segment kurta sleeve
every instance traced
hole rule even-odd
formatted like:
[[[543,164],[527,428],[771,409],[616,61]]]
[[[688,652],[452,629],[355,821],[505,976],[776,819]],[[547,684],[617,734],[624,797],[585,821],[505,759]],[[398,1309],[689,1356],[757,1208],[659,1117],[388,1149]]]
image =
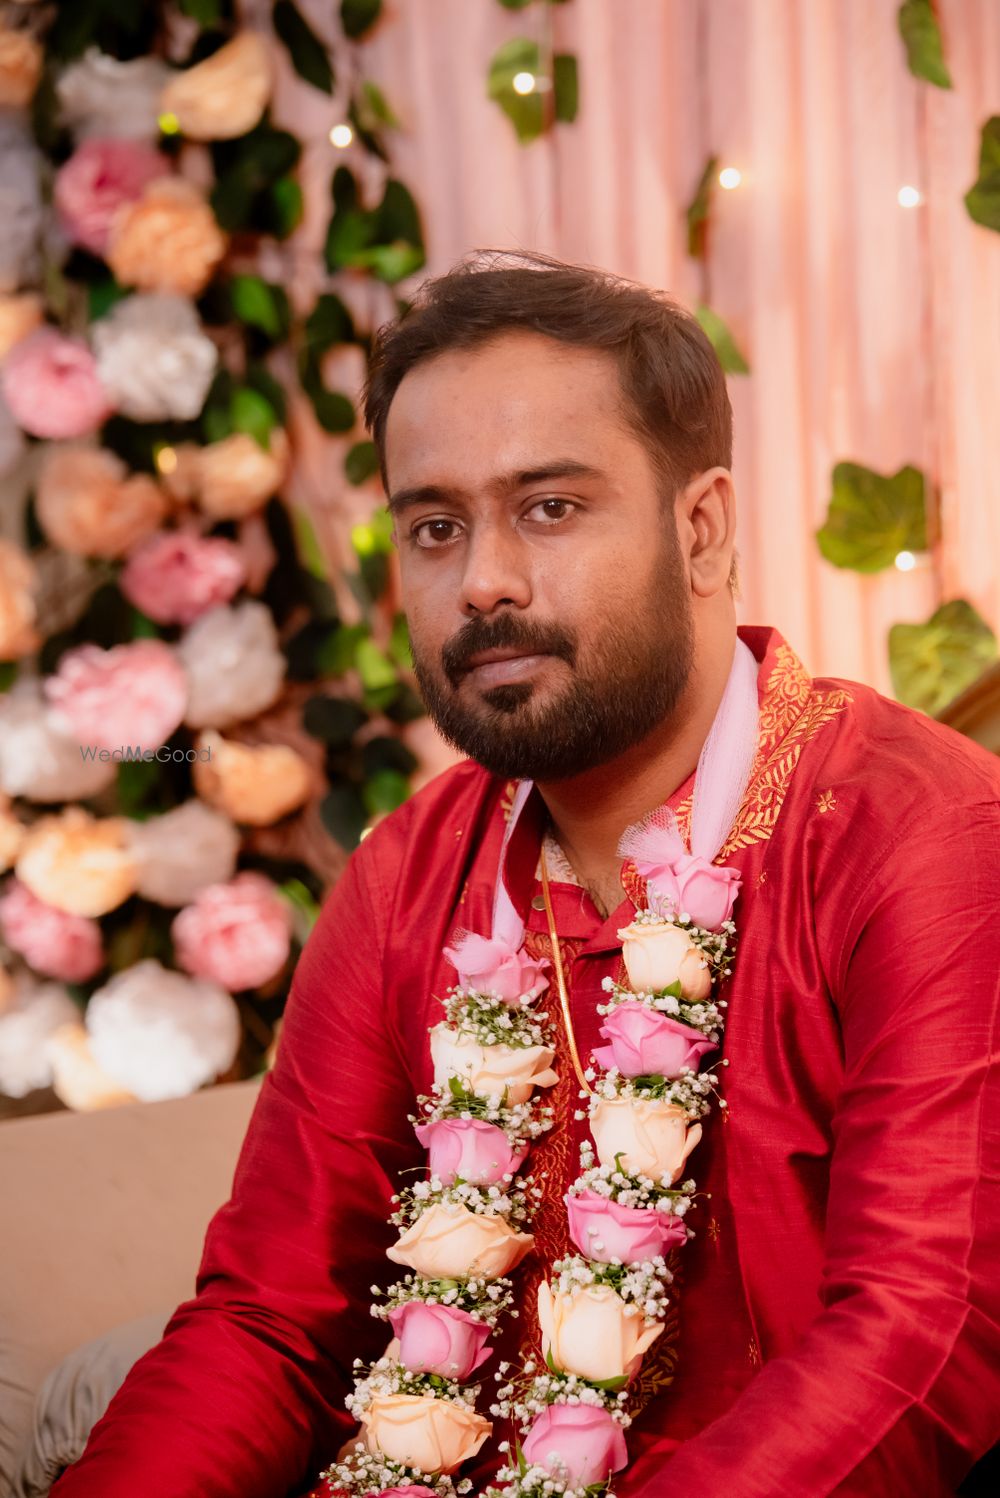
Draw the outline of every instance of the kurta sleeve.
[[[420,1152],[406,1118],[414,1099],[392,1018],[384,1006],[381,955],[400,834],[386,822],[363,843],[325,904],[295,971],[275,1067],[264,1081],[236,1169],[232,1198],[215,1216],[208,1231],[194,1299],[177,1309],[160,1344],[136,1365],[95,1430],[83,1456],[56,1484],[58,1498],[277,1498],[310,1485],[354,1426],[344,1407],[354,1356],[379,1357],[391,1334],[370,1316],[371,1283],[388,1278],[384,1252],[395,1234],[386,1221],[398,1170],[419,1164]]]
[[[845,1079],[834,1125],[820,1313],[791,1352],[768,1362],[727,1412],[670,1455],[653,1445],[615,1485],[622,1498],[653,1498],[686,1490],[711,1498],[934,1497],[953,1493],[971,1464],[1000,1438],[1000,1035],[1000,809],[995,801],[942,808],[906,830],[882,857],[844,917],[842,954],[831,985],[843,1036]]]

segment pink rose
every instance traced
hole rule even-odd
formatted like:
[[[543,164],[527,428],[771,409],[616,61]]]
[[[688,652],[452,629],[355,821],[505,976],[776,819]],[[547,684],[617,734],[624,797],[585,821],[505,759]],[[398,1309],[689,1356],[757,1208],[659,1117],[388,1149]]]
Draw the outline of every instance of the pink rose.
[[[495,993],[508,1004],[527,1003],[542,993],[548,985],[548,979],[544,976],[549,966],[548,959],[534,960],[520,946],[516,949],[499,939],[489,939],[467,932],[454,945],[443,949],[443,955],[455,968],[462,988],[484,993]]]
[[[180,911],[172,923],[171,932],[178,964],[194,976],[210,979],[231,991],[260,987],[283,969],[290,950],[291,915],[288,907],[267,877],[246,870],[227,882],[205,886],[190,904]]]
[[[66,336],[50,327],[43,327],[18,342],[5,359],[0,377],[3,397],[17,424],[30,434],[41,438],[66,439],[88,435],[96,431],[114,409],[98,377],[96,363],[86,343],[80,339]]]
[[[160,532],[150,537],[131,552],[119,578],[120,589],[136,607],[158,623],[188,625],[213,606],[229,602],[245,580],[245,565],[239,545],[223,537],[203,537],[182,532]]]
[[[628,1001],[612,1008],[599,1033],[612,1044],[593,1050],[594,1059],[604,1068],[615,1068],[627,1077],[654,1075],[674,1078],[686,1067],[696,1071],[704,1055],[717,1048],[716,1043],[697,1030],[638,1002]]]
[[[55,674],[44,681],[44,690],[62,729],[76,737],[82,745],[112,750],[129,746],[154,750],[167,741],[183,720],[188,700],[187,678],[172,649],[162,641],[140,640],[105,650],[88,643],[65,653]]]
[[[63,228],[70,240],[97,255],[104,255],[113,221],[120,208],[139,199],[147,183],[169,174],[170,168],[165,157],[150,145],[138,140],[93,137],[84,141],[58,172],[55,183],[54,200]]]
[[[101,969],[104,962],[101,929],[97,921],[91,918],[66,912],[37,898],[26,885],[14,878],[0,900],[0,930],[7,945],[22,956],[37,973],[68,983],[85,982]]]
[[[665,1255],[671,1248],[683,1245],[687,1239],[687,1231],[681,1218],[654,1208],[636,1208],[624,1206],[590,1190],[565,1196],[570,1237],[585,1258],[602,1263],[618,1261],[627,1265],[641,1262],[658,1255]]]
[[[482,1185],[496,1184],[519,1169],[527,1154],[527,1149],[514,1150],[500,1128],[481,1119],[447,1119],[416,1125],[415,1132],[420,1143],[429,1151],[429,1173],[440,1178],[444,1184],[453,1184],[458,1177],[469,1184]]]
[[[579,1487],[606,1482],[612,1473],[619,1471],[627,1465],[628,1457],[622,1429],[606,1409],[586,1404],[553,1404],[546,1407],[536,1418],[523,1444],[523,1454],[529,1465],[541,1465],[566,1479],[568,1486]]]
[[[411,1301],[393,1309],[388,1318],[399,1343],[398,1359],[403,1366],[414,1372],[436,1373],[463,1382],[492,1355],[492,1349],[486,1346],[491,1328],[460,1309],[416,1301]]]
[[[682,853],[668,863],[652,864],[636,863],[637,869],[648,880],[650,907],[658,914],[669,920],[680,914],[687,914],[693,923],[711,931],[717,931],[731,915],[741,884],[741,874],[733,868],[713,864],[700,857]]]

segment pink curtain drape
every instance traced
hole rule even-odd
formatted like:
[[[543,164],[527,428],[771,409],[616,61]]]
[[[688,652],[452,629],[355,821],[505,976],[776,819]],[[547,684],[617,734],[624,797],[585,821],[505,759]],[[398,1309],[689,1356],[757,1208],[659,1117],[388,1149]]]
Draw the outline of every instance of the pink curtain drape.
[[[473,247],[529,248],[598,265],[666,289],[691,306],[706,292],[750,359],[752,374],[730,380],[736,416],[736,475],[741,504],[742,619],[779,626],[813,669],[889,687],[885,632],[894,621],[921,621],[943,599],[965,595],[996,628],[1000,623],[1000,492],[995,451],[1000,312],[1000,236],[971,223],[961,198],[976,177],[980,126],[1000,105],[1000,9],[995,0],[941,0],[939,10],[954,90],[945,93],[909,75],[896,25],[898,0],[587,0],[510,12],[492,0],[386,0],[384,18],[358,52],[358,67],[382,86],[406,128],[392,137],[393,169],[412,188],[425,216],[429,274],[439,273]],[[861,578],[822,561],[813,535],[825,516],[832,466],[845,458],[888,473],[909,462],[927,471],[941,492],[943,538],[937,552],[911,572]],[[579,56],[581,104],[578,119],[524,148],[485,91],[486,68],[497,46],[514,35],[530,35]],[[281,106],[309,145],[310,214],[297,249],[306,278],[328,214],[328,180],[335,162],[360,163],[354,148],[339,152],[326,139],[341,104],[288,79]],[[706,267],[687,256],[684,211],[710,153],[745,174],[736,192],[720,192]],[[302,0],[317,29],[331,36],[333,6]],[[919,188],[922,206],[901,208],[896,195],[901,184]]]

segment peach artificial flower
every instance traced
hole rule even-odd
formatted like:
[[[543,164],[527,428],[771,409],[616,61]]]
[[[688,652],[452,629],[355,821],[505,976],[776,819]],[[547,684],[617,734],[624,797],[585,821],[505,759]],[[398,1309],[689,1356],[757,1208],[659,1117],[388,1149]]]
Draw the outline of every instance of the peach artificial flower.
[[[686,1160],[701,1138],[702,1126],[697,1122],[689,1126],[683,1110],[665,1100],[611,1099],[596,1097],[591,1102],[590,1126],[601,1165],[614,1166],[618,1155],[627,1174],[647,1176],[657,1182],[668,1176],[672,1184],[682,1175]]]
[[[152,478],[141,473],[129,476],[125,464],[116,455],[104,449],[62,446],[53,448],[46,454],[39,474],[36,501],[39,524],[54,546],[75,554],[108,560],[120,558],[135,544],[159,525],[168,508],[165,496]]]
[[[360,1416],[367,1449],[425,1474],[454,1472],[478,1452],[492,1431],[491,1421],[453,1401],[428,1394],[416,1395],[376,1395]]]
[[[474,1213],[465,1207],[437,1203],[427,1209],[386,1252],[392,1262],[405,1265],[427,1278],[466,1278],[472,1276],[495,1279],[506,1274],[519,1264],[533,1246],[533,1235],[517,1232],[500,1216]]]
[[[40,643],[40,637],[35,629],[36,615],[35,595],[38,581],[35,567],[27,553],[13,542],[0,538],[0,660],[11,661],[33,652]]]
[[[105,1073],[93,1057],[86,1029],[81,1021],[61,1025],[49,1036],[45,1046],[46,1056],[51,1068],[53,1090],[66,1107],[74,1111],[92,1111],[138,1101],[136,1095],[123,1088]]]
[[[663,1323],[646,1319],[638,1307],[626,1304],[609,1285],[590,1285],[578,1288],[569,1293],[554,1292],[544,1280],[538,1287],[538,1314],[543,1354],[560,1370],[594,1382],[631,1378],[638,1368],[643,1355],[663,1330]]]
[[[17,292],[0,295],[0,360],[4,359],[15,345],[41,325],[43,318],[43,304],[40,295],[34,292]]]
[[[17,817],[11,807],[10,797],[4,792],[0,790],[0,873],[12,867],[23,844],[26,827]]]
[[[214,520],[242,519],[259,510],[281,486],[287,470],[289,451],[287,435],[280,427],[270,433],[269,446],[266,450],[249,434],[238,432],[198,450],[195,496],[199,508]]]
[[[29,105],[37,87],[41,74],[43,62],[42,50],[36,39],[27,31],[3,26],[0,30],[0,108],[24,109]]]
[[[512,1047],[501,1045],[481,1045],[472,1037],[441,1023],[430,1030],[430,1047],[434,1070],[435,1086],[446,1088],[449,1077],[459,1077],[468,1089],[478,1096],[492,1097],[506,1092],[508,1104],[527,1102],[535,1088],[552,1086],[559,1078],[551,1066],[556,1052],[543,1046]]]
[[[120,284],[149,292],[167,292],[195,298],[205,288],[226,251],[227,240],[205,198],[192,183],[178,177],[162,177],[148,184],[139,199],[120,208],[111,228],[105,259]]]
[[[253,826],[269,826],[307,801],[312,784],[310,768],[301,755],[291,747],[282,745],[250,745],[225,740],[217,733],[209,731],[199,734],[195,746],[198,753],[205,752],[205,759],[195,759],[192,768],[195,789],[202,799],[238,823]]]
[[[126,843],[126,828],[123,819],[117,817],[98,819],[79,807],[72,805],[59,814],[43,817],[29,828],[16,864],[17,877],[41,900],[71,914],[99,917],[116,908],[135,891],[136,865]]]
[[[631,987],[638,992],[660,991],[680,981],[684,998],[692,1002],[706,999],[711,991],[711,973],[706,959],[684,928],[667,921],[655,923],[634,922],[616,933],[623,944],[623,956]]]
[[[193,141],[210,141],[234,138],[246,134],[258,123],[270,98],[273,84],[273,72],[269,49],[263,37],[253,31],[242,31],[231,41],[203,61],[176,74],[165,87],[160,100],[161,112],[175,116],[180,132]]]

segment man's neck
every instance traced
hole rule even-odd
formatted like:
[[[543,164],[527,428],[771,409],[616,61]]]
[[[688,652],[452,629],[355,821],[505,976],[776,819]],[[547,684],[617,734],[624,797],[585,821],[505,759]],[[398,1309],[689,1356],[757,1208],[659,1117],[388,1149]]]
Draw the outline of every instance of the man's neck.
[[[642,741],[611,762],[572,778],[538,785],[552,820],[554,834],[582,884],[588,889],[603,915],[616,907],[621,899],[619,841],[625,829],[668,800],[693,772],[724,693],[732,662],[732,652],[724,650],[692,673],[691,682],[673,714]]]

